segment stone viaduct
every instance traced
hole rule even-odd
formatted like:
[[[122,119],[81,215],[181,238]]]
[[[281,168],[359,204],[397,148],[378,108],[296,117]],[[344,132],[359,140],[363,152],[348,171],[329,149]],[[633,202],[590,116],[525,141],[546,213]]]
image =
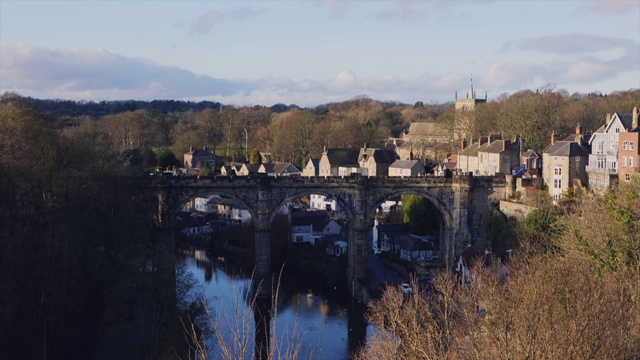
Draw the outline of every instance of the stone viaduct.
[[[470,174],[454,174],[453,178],[423,177],[404,178],[394,177],[364,177],[356,175],[345,177],[279,177],[257,176],[235,177],[174,177],[158,176],[154,181],[152,187],[158,195],[158,221],[164,229],[172,230],[176,211],[191,198],[202,195],[215,194],[241,202],[250,213],[255,225],[255,267],[254,277],[270,284],[270,241],[271,223],[278,210],[292,200],[308,194],[321,194],[336,200],[348,217],[349,227],[348,252],[348,284],[353,296],[359,299],[367,298],[364,285],[367,269],[366,265],[369,234],[373,226],[376,208],[389,198],[407,194],[419,195],[430,201],[440,212],[441,242],[443,259],[449,268],[453,268],[456,257],[462,252],[464,244],[484,244],[487,238],[486,225],[492,207],[507,196],[504,177],[474,177]],[[270,289],[269,285],[262,288]]]

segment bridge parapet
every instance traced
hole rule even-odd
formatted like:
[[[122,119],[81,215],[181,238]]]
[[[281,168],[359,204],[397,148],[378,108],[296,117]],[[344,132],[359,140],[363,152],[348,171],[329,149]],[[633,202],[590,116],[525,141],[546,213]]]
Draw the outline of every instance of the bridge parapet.
[[[455,173],[452,178],[434,177],[368,177],[359,175],[340,177],[312,177],[226,176],[205,177],[191,176],[157,176],[152,186],[158,194],[158,207],[160,223],[167,228],[171,228],[175,214],[188,199],[207,194],[216,194],[236,200],[250,212],[256,228],[256,272],[261,279],[268,279],[270,264],[270,225],[279,209],[290,200],[306,194],[318,194],[327,196],[337,201],[348,216],[350,229],[349,250],[349,275],[353,284],[362,281],[366,276],[366,257],[370,231],[377,207],[385,201],[403,195],[414,194],[426,198],[440,211],[441,221],[440,229],[443,254],[447,263],[452,267],[466,242],[484,246],[487,236],[486,223],[493,204],[505,198],[505,176],[478,177],[468,173]]]

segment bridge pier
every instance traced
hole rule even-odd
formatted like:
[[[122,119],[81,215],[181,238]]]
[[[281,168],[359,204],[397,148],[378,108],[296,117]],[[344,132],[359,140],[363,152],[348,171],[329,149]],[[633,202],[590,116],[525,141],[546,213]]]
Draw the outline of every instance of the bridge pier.
[[[257,199],[257,212],[258,216],[255,220],[255,268],[253,281],[254,289],[257,293],[258,297],[264,299],[271,298],[272,285],[271,276],[271,265],[270,258],[271,252],[270,248],[271,236],[269,210],[270,192],[263,188],[258,190]]]
[[[348,285],[350,293],[355,299],[362,301],[366,301],[368,297],[368,292],[366,284],[367,266],[367,242],[369,231],[366,220],[366,188],[362,187],[356,191],[353,199],[354,203],[354,213],[350,225],[351,228],[349,236],[348,253]]]

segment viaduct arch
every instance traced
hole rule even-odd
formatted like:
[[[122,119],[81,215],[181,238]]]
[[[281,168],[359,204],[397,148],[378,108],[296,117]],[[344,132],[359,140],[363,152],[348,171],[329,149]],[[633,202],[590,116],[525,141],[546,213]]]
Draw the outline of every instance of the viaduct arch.
[[[255,226],[255,269],[254,276],[264,284],[261,288],[265,297],[270,290],[270,225],[277,211],[291,199],[307,194],[319,194],[331,197],[337,201],[348,216],[349,225],[348,254],[348,271],[349,287],[354,297],[364,300],[367,296],[365,286],[368,236],[373,224],[376,208],[387,199],[395,196],[407,194],[419,195],[429,200],[439,211],[443,220],[444,233],[441,240],[444,260],[449,268],[453,268],[456,257],[462,252],[464,244],[484,244],[487,238],[486,223],[493,205],[507,196],[505,177],[475,177],[470,174],[454,174],[453,178],[419,177],[410,178],[388,177],[364,177],[356,175],[347,177],[279,177],[257,176],[235,177],[172,177],[158,176],[151,185],[157,195],[157,220],[164,229],[173,230],[176,211],[189,199],[195,196],[214,193],[231,198],[243,204],[252,216]]]

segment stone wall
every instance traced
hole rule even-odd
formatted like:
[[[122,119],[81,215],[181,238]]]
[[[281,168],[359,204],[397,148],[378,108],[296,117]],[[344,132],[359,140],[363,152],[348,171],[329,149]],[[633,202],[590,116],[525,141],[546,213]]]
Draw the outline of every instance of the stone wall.
[[[488,177],[474,177],[474,181],[472,190],[470,194],[469,215],[469,229],[471,233],[471,244],[480,249],[484,248],[488,240],[488,222],[493,208],[498,206],[500,201],[506,199],[507,185],[505,182],[498,181],[498,178]],[[458,244],[463,246],[461,248],[462,250],[466,244]]]
[[[500,201],[500,211],[505,214],[508,218],[512,217],[516,218],[518,222],[522,223],[527,215],[534,210],[538,209],[535,207],[525,205],[511,202],[502,200],[504,201]]]

